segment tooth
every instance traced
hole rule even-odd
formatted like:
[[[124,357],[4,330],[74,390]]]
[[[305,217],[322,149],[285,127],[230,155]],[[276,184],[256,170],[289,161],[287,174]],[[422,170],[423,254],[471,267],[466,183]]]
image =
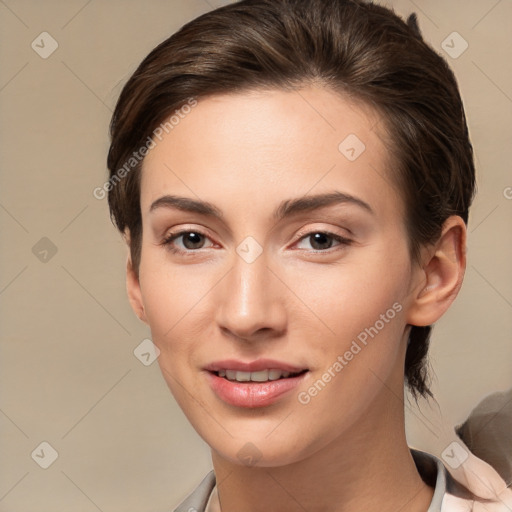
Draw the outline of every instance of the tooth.
[[[268,376],[269,380],[276,380],[280,378],[282,373],[281,370],[274,369],[270,369],[272,370],[269,370],[269,374]]]
[[[233,370],[223,370],[218,371],[219,377],[224,377],[231,381],[246,382],[263,382],[277,380],[281,378],[288,378],[292,373],[287,371],[283,371],[278,369],[263,370],[254,372],[239,371]]]
[[[236,378],[236,373],[238,373],[234,370],[226,370],[226,376],[228,380],[235,380]]]
[[[261,370],[263,371],[251,372],[250,377],[251,381],[260,382],[264,382],[268,380],[269,376],[269,371],[267,370]]]
[[[251,372],[237,371],[236,372],[236,380],[242,382],[250,381],[251,379]]]

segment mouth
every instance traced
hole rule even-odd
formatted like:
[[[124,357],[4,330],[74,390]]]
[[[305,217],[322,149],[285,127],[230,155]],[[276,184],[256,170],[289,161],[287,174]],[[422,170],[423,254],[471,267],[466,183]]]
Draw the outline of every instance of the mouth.
[[[308,371],[307,369],[296,372],[292,372],[278,369],[268,369],[252,372],[224,369],[213,372],[217,376],[233,382],[265,382],[297,377],[298,376]]]
[[[230,360],[211,364],[205,368],[207,379],[213,392],[224,402],[233,406],[245,408],[252,408],[268,406],[281,400],[301,383],[309,369],[293,366],[289,364],[270,360],[260,360],[247,363],[239,361]]]

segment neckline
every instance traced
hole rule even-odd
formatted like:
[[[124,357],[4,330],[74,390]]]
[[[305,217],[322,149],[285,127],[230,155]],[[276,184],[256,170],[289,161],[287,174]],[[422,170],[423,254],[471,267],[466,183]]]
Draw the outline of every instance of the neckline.
[[[442,502],[447,489],[447,480],[446,469],[441,461],[435,456],[426,452],[412,448],[409,448],[417,469],[423,481],[428,485],[434,488],[434,493],[427,512],[441,512]],[[188,512],[191,508],[199,512],[217,512],[219,509],[217,503],[213,499],[216,495],[216,478],[213,468],[204,478],[188,498],[177,507],[174,512]]]

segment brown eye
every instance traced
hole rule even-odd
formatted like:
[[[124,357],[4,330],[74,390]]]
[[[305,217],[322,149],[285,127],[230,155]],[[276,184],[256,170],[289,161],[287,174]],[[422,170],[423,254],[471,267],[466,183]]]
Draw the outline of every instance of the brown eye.
[[[319,232],[309,235],[310,242],[313,249],[318,250],[329,249],[332,245],[334,239],[327,234]]]
[[[184,230],[182,231],[169,233],[167,237],[163,240],[162,245],[166,246],[170,250],[175,253],[183,253],[194,252],[194,250],[205,248],[205,242],[210,239],[204,234],[196,231]]]
[[[183,244],[185,248],[190,249],[194,249],[201,248],[204,243],[204,237],[200,233],[194,232],[185,232],[185,234],[180,234],[183,238]]]
[[[306,240],[309,242],[309,246],[315,251],[321,252],[337,246],[345,246],[350,244],[351,240],[336,234],[328,232],[323,232],[319,231],[317,232],[311,232],[303,236],[299,241],[299,244]]]

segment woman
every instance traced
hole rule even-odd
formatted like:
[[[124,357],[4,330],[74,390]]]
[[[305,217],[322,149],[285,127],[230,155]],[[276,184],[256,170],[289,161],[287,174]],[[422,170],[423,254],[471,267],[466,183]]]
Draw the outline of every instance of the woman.
[[[112,217],[128,243],[127,290],[134,312],[150,326],[163,376],[192,425],[212,449],[213,470],[179,510],[238,512],[275,511],[414,511],[478,510],[471,493],[450,476],[439,459],[407,447],[404,424],[403,379],[415,397],[430,395],[425,364],[431,326],[445,313],[461,288],[465,267],[466,225],[475,183],[472,150],[456,80],[445,62],[422,39],[413,16],[407,24],[387,9],[361,0],[245,0],[203,15],[158,46],[144,60],[123,89],[111,123],[109,202]],[[503,497],[492,491],[482,506],[504,507]],[[462,444],[451,452],[464,463]]]

